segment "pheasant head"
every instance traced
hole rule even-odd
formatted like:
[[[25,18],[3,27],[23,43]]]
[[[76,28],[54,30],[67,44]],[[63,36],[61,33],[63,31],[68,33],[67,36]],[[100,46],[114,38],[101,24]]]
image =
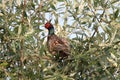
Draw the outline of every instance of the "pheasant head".
[[[52,24],[51,24],[49,20],[45,25],[45,28],[48,29],[49,32],[48,35],[53,35],[54,33],[54,28]]]

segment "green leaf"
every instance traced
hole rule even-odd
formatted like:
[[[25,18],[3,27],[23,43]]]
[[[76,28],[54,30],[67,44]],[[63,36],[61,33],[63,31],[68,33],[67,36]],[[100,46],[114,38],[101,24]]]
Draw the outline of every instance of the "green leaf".
[[[27,17],[27,15],[26,11],[23,11],[23,16],[26,17]]]
[[[119,9],[118,8],[114,14],[114,18],[116,19],[118,17],[119,13]]]
[[[0,66],[5,67],[9,64],[5,61],[2,63],[0,63]]]
[[[79,7],[74,8],[76,9],[76,13],[77,11],[78,13]]]
[[[51,3],[50,6],[52,9],[56,10],[55,6]]]

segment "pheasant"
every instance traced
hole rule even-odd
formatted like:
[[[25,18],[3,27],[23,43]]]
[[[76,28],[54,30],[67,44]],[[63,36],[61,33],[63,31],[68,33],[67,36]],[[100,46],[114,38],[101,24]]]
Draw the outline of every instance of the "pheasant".
[[[57,55],[62,58],[67,58],[70,53],[70,47],[69,42],[65,39],[57,36],[54,32],[54,28],[52,24],[51,24],[49,20],[45,25],[45,28],[49,30],[48,31],[47,44],[48,50],[52,55],[57,56]]]

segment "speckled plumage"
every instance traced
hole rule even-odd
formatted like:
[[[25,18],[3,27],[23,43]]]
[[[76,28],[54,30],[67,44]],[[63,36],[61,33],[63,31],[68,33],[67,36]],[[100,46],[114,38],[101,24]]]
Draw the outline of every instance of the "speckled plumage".
[[[48,30],[49,31],[48,36],[47,44],[49,52],[53,55],[60,55],[58,56],[63,58],[64,57],[68,57],[68,56],[70,53],[70,48],[69,43],[66,39],[58,37],[58,36],[54,34],[54,29],[53,25],[49,22],[48,21],[45,25],[45,26]]]

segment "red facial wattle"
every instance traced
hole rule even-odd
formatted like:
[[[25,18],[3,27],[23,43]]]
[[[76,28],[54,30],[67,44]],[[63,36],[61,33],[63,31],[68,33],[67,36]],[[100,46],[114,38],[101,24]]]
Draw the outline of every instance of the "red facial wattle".
[[[52,25],[50,22],[48,22],[45,24],[45,28],[49,29]]]

